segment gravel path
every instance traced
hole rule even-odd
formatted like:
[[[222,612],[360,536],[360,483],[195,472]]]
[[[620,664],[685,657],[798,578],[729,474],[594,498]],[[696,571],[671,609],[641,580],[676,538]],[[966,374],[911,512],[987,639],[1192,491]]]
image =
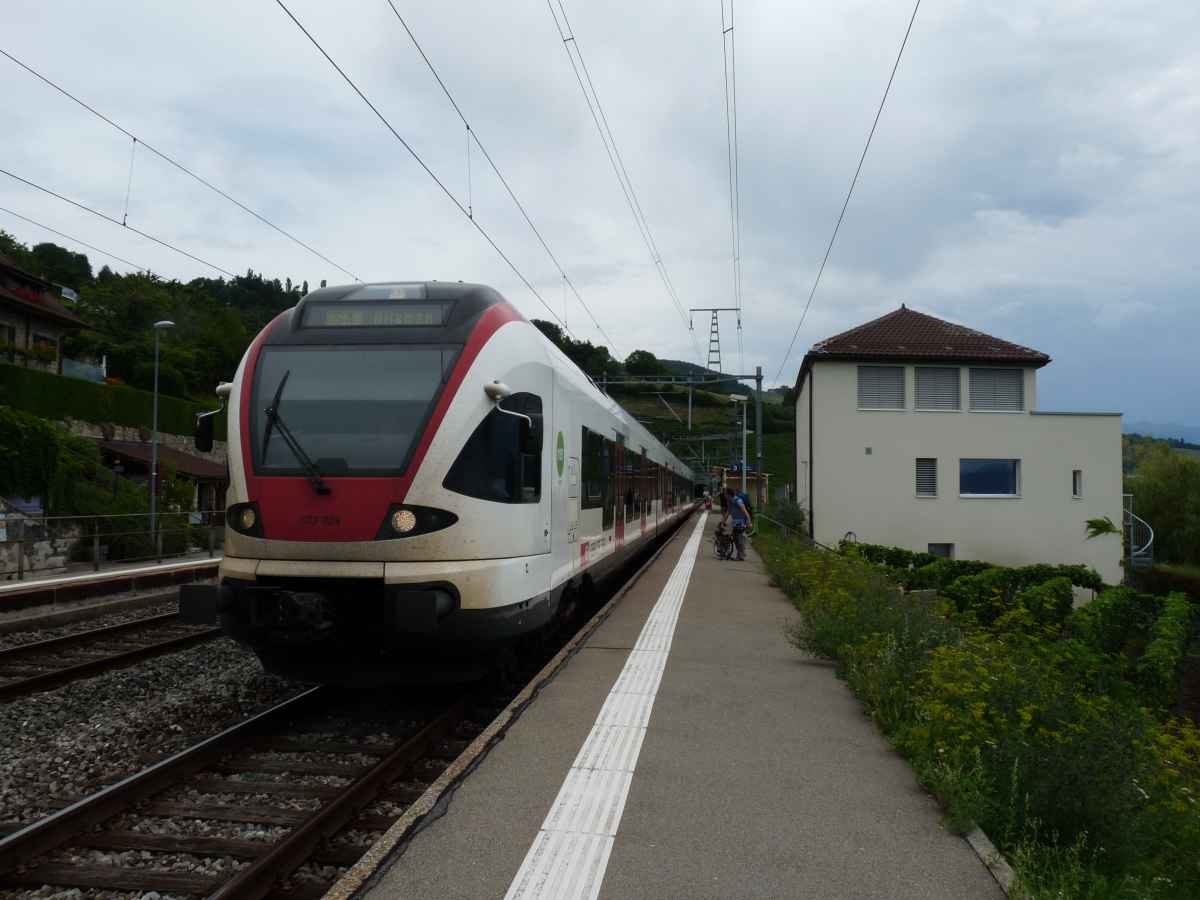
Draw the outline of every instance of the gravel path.
[[[151,760],[179,750],[300,690],[302,686],[264,673],[256,657],[226,638],[89,679],[0,705],[0,822],[29,822],[53,810],[52,800],[72,799],[144,767]]]
[[[147,606],[134,608],[52,627],[32,627],[28,630],[16,631],[0,635],[0,651],[39,641],[62,637],[103,627],[120,624],[142,618],[178,611],[178,600],[168,600]]]

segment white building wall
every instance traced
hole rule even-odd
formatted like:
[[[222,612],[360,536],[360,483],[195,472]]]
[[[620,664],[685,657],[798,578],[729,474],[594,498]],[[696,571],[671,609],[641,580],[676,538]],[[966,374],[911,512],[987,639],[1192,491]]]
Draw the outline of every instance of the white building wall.
[[[930,543],[954,543],[956,559],[985,559],[999,564],[1082,563],[1094,567],[1109,584],[1121,581],[1121,539],[1114,535],[1085,540],[1085,519],[1106,516],[1119,525],[1122,516],[1121,423],[1120,414],[1062,414],[968,411],[967,366],[962,366],[962,411],[915,411],[913,366],[906,366],[906,410],[858,411],[856,363],[816,362],[807,385],[813,401],[813,496],[810,501],[816,540],[833,545],[850,531],[861,541],[924,551]],[[1020,459],[1019,497],[1011,498],[976,498],[959,496],[959,460],[963,458]],[[937,458],[937,497],[916,497],[915,459]],[[808,399],[802,391],[797,411],[797,469],[808,454],[807,417]],[[1036,369],[1026,370],[1026,410],[1036,399]],[[1072,469],[1082,469],[1083,497],[1072,497]]]

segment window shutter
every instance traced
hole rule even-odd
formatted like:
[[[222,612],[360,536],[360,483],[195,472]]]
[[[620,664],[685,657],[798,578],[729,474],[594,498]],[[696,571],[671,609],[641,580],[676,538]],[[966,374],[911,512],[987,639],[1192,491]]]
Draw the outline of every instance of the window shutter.
[[[1000,369],[970,368],[970,409],[975,410],[992,410],[1019,411],[1024,409],[1024,370],[1017,368]]]
[[[905,409],[904,366],[858,366],[858,409]]]
[[[916,496],[921,497],[935,497],[937,493],[937,460],[933,458],[916,458]]]
[[[959,368],[935,367],[917,367],[915,371],[916,391],[916,408],[927,410],[960,410],[960,372]]]

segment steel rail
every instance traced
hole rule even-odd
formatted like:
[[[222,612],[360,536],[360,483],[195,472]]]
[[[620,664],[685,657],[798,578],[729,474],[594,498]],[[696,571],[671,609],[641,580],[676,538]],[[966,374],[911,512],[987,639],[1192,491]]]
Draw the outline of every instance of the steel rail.
[[[268,851],[211,894],[208,900],[259,900],[313,856],[324,841],[332,837],[347,824],[391,782],[400,776],[454,728],[464,715],[465,701],[459,700],[353,782],[334,799],[323,805]]]
[[[160,640],[128,650],[115,652],[102,658],[90,660],[0,684],[0,702],[53,688],[79,679],[136,663],[143,660],[218,638],[222,635],[222,629],[215,627],[184,635]],[[0,652],[0,667],[28,658],[77,647],[81,647],[111,638],[134,633],[179,619],[178,613],[168,613],[18,646]]]
[[[0,872],[4,872],[67,843],[83,830],[96,825],[203,768],[234,747],[280,720],[304,710],[328,693],[328,689],[319,686],[307,690],[118,782],[0,839]]]

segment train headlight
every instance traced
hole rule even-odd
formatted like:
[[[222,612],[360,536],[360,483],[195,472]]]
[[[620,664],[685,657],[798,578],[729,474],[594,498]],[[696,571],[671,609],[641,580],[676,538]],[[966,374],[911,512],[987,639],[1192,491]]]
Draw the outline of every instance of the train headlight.
[[[391,517],[391,524],[394,531],[401,534],[406,534],[412,531],[417,525],[417,519],[415,514],[411,511],[407,509],[402,509],[394,512]]]
[[[234,531],[252,537],[263,538],[261,515],[257,503],[252,501],[250,502],[231,505],[226,511],[226,523]]]
[[[380,526],[375,540],[386,540],[424,535],[453,525],[459,519],[456,515],[448,511],[422,506],[397,504],[390,507]]]

